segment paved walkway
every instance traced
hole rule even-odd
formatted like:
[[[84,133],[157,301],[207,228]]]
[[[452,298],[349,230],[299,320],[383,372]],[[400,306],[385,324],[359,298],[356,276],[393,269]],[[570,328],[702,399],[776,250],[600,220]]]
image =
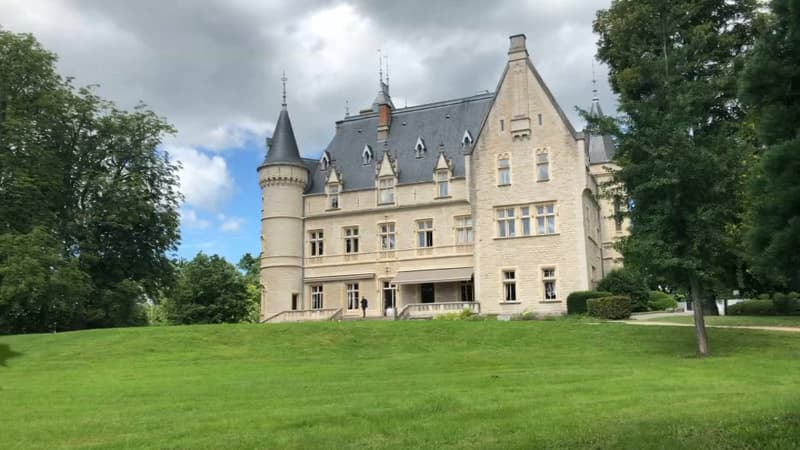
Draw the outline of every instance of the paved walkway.
[[[669,317],[692,316],[693,312],[689,311],[687,312],[670,312],[648,313],[635,313],[631,315],[631,320],[647,320],[664,318]]]
[[[655,320],[649,321],[642,320],[646,318],[653,319],[663,317],[670,317],[684,315],[690,315],[693,313],[664,313],[632,316],[630,320],[620,321],[621,323],[644,326],[666,326],[689,327],[694,327],[694,324],[686,324],[667,322],[659,322]],[[800,333],[800,327],[770,326],[757,326],[735,325],[706,325],[706,328],[714,328],[745,329],[770,331],[793,332]]]

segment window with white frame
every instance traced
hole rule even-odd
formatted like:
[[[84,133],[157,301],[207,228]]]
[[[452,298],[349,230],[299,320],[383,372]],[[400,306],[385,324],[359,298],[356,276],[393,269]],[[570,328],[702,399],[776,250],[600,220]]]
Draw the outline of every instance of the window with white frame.
[[[548,153],[547,149],[537,150],[536,159],[537,177],[537,181],[549,181],[549,164]]]
[[[438,197],[449,197],[449,175],[447,170],[441,170],[436,172],[436,180]]]
[[[555,218],[554,205],[553,203],[536,205],[537,234],[543,235],[544,234],[554,234],[556,229],[555,224]]]
[[[394,178],[381,178],[379,181],[379,204],[393,204],[395,200],[395,182]]]
[[[542,268],[542,275],[543,284],[544,300],[547,301],[557,300],[556,279],[556,268]]]
[[[460,245],[468,244],[472,244],[474,239],[473,232],[472,218],[473,217],[469,216],[456,217],[456,243]]]
[[[502,156],[497,160],[498,176],[498,185],[502,186],[511,184],[510,173],[510,161],[508,156]]]
[[[309,232],[310,254],[312,256],[322,256],[324,253],[324,234],[322,230],[318,230]]]
[[[516,235],[515,230],[515,208],[511,207],[512,208],[500,208],[496,210],[498,229],[498,237],[513,237]]]
[[[379,225],[379,230],[380,248],[385,251],[390,250],[395,250],[396,246],[396,242],[395,223],[383,223]]]
[[[431,219],[417,221],[417,225],[418,245],[419,248],[428,248],[433,246],[433,220]]]
[[[334,183],[328,186],[329,203],[331,209],[339,209],[339,195],[340,189],[338,184]]]
[[[359,227],[345,227],[344,230],[344,241],[345,253],[348,254],[359,253]]]
[[[359,283],[348,283],[346,287],[347,311],[359,310]]]
[[[523,236],[527,236],[531,235],[531,224],[530,211],[530,207],[526,206],[520,208],[520,212],[521,232]]]
[[[516,290],[516,280],[515,271],[508,270],[510,271],[502,271],[503,285],[503,298],[505,302],[512,302],[517,301]]]
[[[311,309],[323,309],[323,285],[312,285],[311,288]]]

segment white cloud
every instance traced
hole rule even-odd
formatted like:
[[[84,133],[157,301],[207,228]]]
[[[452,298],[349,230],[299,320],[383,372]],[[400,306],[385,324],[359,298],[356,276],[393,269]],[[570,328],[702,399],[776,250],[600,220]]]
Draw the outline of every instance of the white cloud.
[[[241,228],[245,221],[243,218],[235,217],[231,217],[229,218],[223,219],[221,224],[219,230],[223,232],[237,232],[241,230]]]
[[[208,155],[203,152],[193,148],[168,146],[166,149],[174,159],[180,162],[182,166],[179,172],[180,188],[185,198],[185,203],[199,209],[207,211],[216,211],[231,198],[234,190],[234,182],[224,158],[218,155]]]
[[[189,228],[203,229],[207,228],[210,224],[209,220],[202,219],[197,215],[196,211],[189,208],[181,208],[180,213],[181,220],[181,224]]]

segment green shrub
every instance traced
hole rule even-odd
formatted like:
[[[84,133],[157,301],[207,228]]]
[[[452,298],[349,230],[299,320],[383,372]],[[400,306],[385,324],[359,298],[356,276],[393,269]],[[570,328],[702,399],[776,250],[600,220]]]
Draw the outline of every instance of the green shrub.
[[[659,291],[650,291],[649,294],[648,304],[648,308],[655,311],[674,310],[678,304],[676,300],[670,295],[666,293]]]
[[[727,311],[727,315],[750,316],[754,316],[775,315],[775,306],[771,300],[763,300],[748,300],[728,306]]]
[[[621,296],[610,296],[599,298],[589,299],[587,302],[587,311],[589,315],[594,317],[612,320],[626,319],[630,317],[632,312],[632,305],[629,297]]]
[[[468,309],[464,309],[459,312],[448,313],[440,315],[434,316],[434,320],[455,321],[475,321],[486,320],[489,318],[486,316],[482,316],[473,312],[472,310]]]
[[[613,270],[607,274],[598,284],[597,289],[610,292],[616,296],[626,296],[630,298],[632,306],[634,312],[646,311],[649,297],[649,290],[642,275],[628,268],[622,268]]]
[[[777,315],[793,315],[798,313],[798,307],[799,305],[797,293],[794,292],[789,294],[775,293],[772,298],[772,302]]]
[[[582,314],[586,313],[587,309],[586,303],[588,299],[612,296],[613,294],[609,292],[599,291],[576,291],[568,295],[567,300],[567,314]]]

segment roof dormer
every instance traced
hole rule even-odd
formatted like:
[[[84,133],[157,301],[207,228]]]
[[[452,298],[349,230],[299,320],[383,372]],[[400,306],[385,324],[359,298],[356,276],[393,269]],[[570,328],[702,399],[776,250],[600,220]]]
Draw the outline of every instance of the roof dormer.
[[[422,158],[424,155],[427,149],[423,138],[420,136],[417,140],[414,147],[415,157],[418,158]]]
[[[374,158],[374,156],[372,148],[367,144],[366,143],[362,151],[362,164],[364,165],[368,165],[372,163]]]

